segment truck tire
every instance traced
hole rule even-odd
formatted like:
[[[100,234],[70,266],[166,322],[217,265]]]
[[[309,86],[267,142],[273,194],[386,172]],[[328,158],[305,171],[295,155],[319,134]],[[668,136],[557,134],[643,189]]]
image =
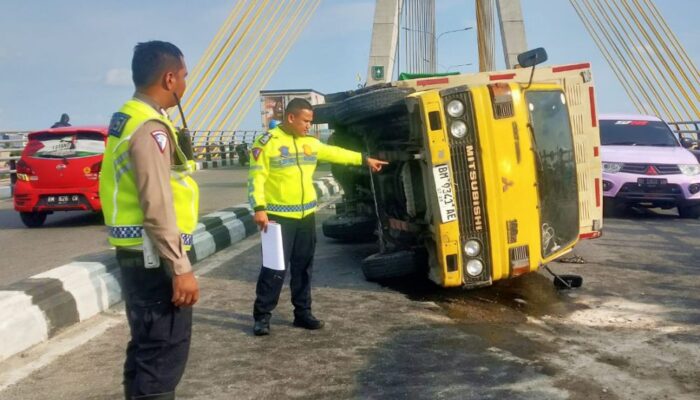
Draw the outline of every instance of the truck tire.
[[[369,86],[364,86],[357,89],[327,94],[324,97],[326,103],[341,102],[346,99],[357,95],[369,92],[378,90],[383,88],[392,87],[390,83],[380,83]]]
[[[327,103],[325,104],[319,104],[313,106],[313,124],[332,124],[336,122],[336,116],[339,103]]]
[[[373,240],[375,239],[374,233],[377,225],[376,219],[368,216],[355,216],[335,215],[323,221],[322,226],[323,236],[343,242],[361,242]]]
[[[406,112],[404,98],[414,90],[391,87],[376,90],[364,93],[345,99],[339,106],[337,110],[337,118],[340,123],[345,124],[353,124],[363,120],[370,119],[379,116]]]
[[[39,227],[43,225],[47,217],[47,213],[37,212],[20,212],[20,217],[25,226],[30,228],[34,228]]]
[[[678,206],[678,211],[681,218],[695,219],[700,218],[700,206]]]
[[[415,255],[412,251],[402,250],[391,253],[376,253],[366,258],[362,261],[362,270],[365,277],[368,281],[375,282],[393,278],[404,277],[418,272]]]

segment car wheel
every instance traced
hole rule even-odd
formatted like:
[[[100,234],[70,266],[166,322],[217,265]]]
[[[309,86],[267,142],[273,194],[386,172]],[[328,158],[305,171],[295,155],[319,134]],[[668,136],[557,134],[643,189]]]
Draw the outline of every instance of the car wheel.
[[[694,219],[700,218],[700,206],[679,206],[678,209],[679,215],[681,218],[685,218]]]
[[[368,281],[380,281],[392,278],[404,277],[416,273],[418,269],[415,252],[406,250],[389,253],[376,253],[366,258],[362,262],[362,270],[365,277]]]
[[[336,114],[338,121],[344,124],[352,124],[375,117],[406,112],[405,99],[407,95],[413,92],[413,90],[390,87],[364,93],[346,99],[338,106]]]
[[[26,226],[30,228],[34,228],[39,227],[43,225],[47,217],[47,213],[35,212],[21,212],[20,217],[22,221]]]
[[[323,221],[322,226],[323,236],[343,242],[365,242],[375,239],[374,233],[377,225],[376,219],[368,216],[355,216],[335,215]]]

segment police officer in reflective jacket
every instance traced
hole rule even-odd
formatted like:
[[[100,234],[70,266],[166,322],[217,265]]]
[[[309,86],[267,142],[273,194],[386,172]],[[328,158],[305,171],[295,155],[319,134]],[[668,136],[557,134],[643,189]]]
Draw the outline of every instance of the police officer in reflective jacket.
[[[281,224],[284,258],[287,267],[281,271],[262,266],[257,283],[253,314],[255,320],[254,335],[261,336],[270,334],[270,314],[277,305],[287,268],[291,276],[291,295],[294,308],[294,326],[312,330],[322,328],[325,324],[311,313],[311,277],[314,251],[316,242],[315,229],[316,192],[313,183],[313,176],[318,160],[348,165],[361,165],[365,163],[375,172],[380,171],[387,162],[364,156],[360,153],[324,144],[314,137],[307,136],[313,117],[313,108],[309,102],[300,98],[290,100],[286,108],[283,122],[255,140],[252,148],[248,184],[249,201],[254,210],[254,220],[261,230],[266,230],[269,220]]]
[[[191,176],[194,164],[185,154],[179,144],[178,133],[164,110],[176,106],[185,91],[187,71],[181,51],[174,44],[158,41],[138,43],[134,50],[132,70],[136,92],[111,119],[100,179],[100,195],[110,243],[115,246],[117,259],[122,277],[122,286],[131,336],[127,348],[124,369],[124,390],[126,399],[174,399],[176,387],[184,371],[189,352],[192,318],[192,307],[199,299],[199,288],[186,252],[192,244],[192,234],[197,223],[199,193],[197,185]]]

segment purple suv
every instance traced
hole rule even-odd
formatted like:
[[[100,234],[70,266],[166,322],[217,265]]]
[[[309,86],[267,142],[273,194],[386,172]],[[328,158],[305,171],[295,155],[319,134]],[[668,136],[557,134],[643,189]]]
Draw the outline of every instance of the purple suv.
[[[646,207],[658,207],[666,209],[677,207],[680,216],[684,218],[700,218],[700,164],[693,154],[681,146],[677,138],[666,123],[653,116],[627,115],[599,115],[602,150],[604,206],[605,213],[609,215],[614,214],[625,206],[635,205]]]

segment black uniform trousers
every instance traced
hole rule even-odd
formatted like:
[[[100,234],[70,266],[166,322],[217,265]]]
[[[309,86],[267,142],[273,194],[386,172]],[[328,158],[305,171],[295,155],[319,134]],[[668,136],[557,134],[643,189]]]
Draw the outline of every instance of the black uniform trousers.
[[[127,347],[124,369],[124,378],[125,394],[127,398],[160,399],[174,398],[174,391],[184,372],[189,353],[192,321],[192,307],[179,308],[172,304],[172,278],[166,268],[165,261],[161,259],[161,266],[157,268],[145,269],[142,253],[122,250],[117,250],[117,258],[122,277],[123,294],[125,299],[127,319],[130,327],[131,337]]]
[[[262,266],[256,288],[256,297],[253,313],[255,320],[269,319],[278,302],[287,268],[290,272],[291,278],[290,284],[292,301],[295,316],[302,317],[311,313],[311,284],[313,260],[316,242],[315,214],[311,213],[300,219],[285,218],[274,215],[269,215],[269,219],[281,225],[285,264],[285,270],[279,271]]]

